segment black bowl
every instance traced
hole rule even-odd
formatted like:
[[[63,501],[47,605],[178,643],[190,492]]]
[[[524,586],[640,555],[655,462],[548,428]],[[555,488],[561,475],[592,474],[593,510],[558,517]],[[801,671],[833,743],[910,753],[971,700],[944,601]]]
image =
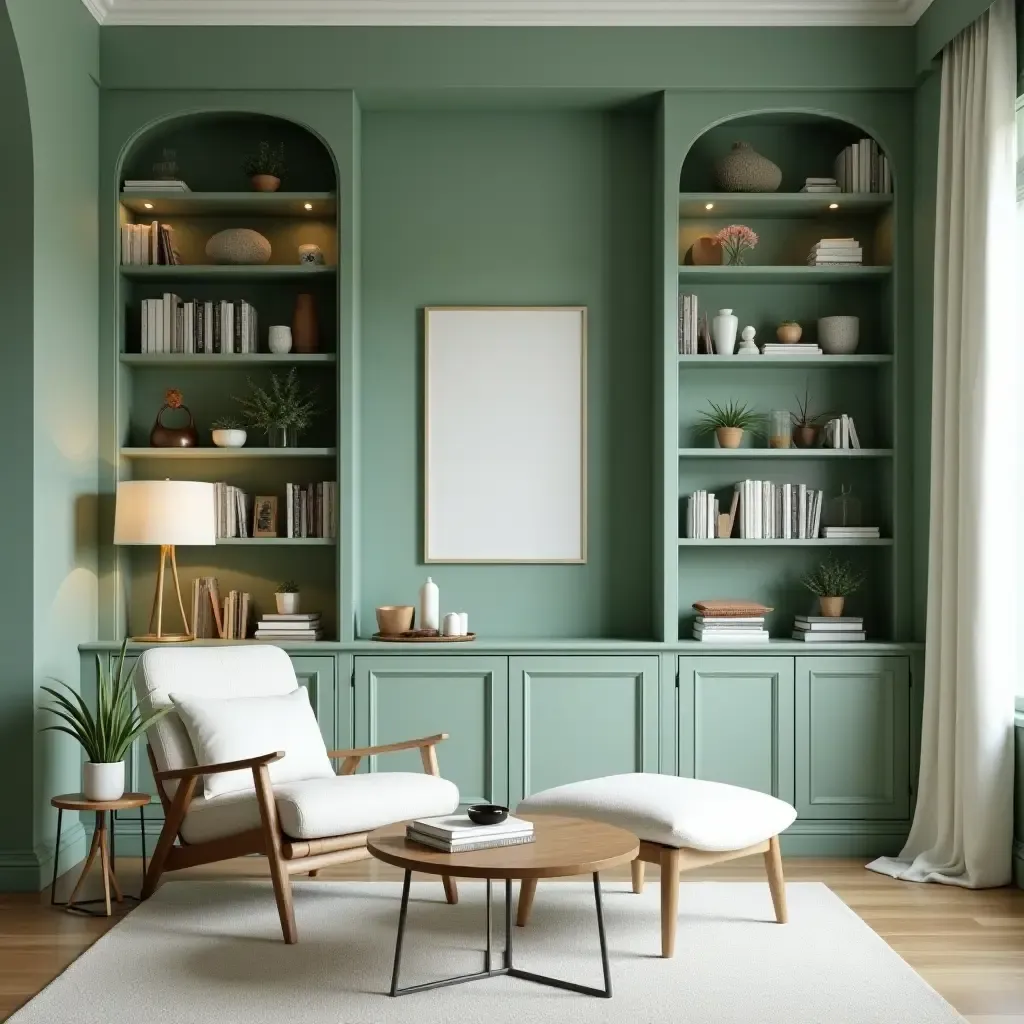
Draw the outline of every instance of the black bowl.
[[[485,804],[478,804],[467,807],[467,813],[470,819],[476,824],[484,826],[495,825],[505,821],[509,813],[508,808],[499,805]]]

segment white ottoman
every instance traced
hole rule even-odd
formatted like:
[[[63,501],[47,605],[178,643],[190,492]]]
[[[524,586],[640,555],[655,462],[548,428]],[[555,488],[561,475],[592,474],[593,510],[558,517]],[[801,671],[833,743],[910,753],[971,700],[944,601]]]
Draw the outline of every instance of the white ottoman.
[[[650,773],[634,773],[589,780],[557,787],[531,795],[518,806],[517,813],[562,815],[595,820],[629,830],[640,839],[640,853],[632,865],[633,892],[643,891],[645,861],[661,866],[661,911],[662,957],[671,957],[674,952],[680,871],[763,852],[776,919],[783,924],[787,918],[784,881],[778,835],[796,819],[796,811],[790,804],[766,794],[726,784]],[[536,880],[522,881],[517,914],[518,926],[527,924],[535,893]]]

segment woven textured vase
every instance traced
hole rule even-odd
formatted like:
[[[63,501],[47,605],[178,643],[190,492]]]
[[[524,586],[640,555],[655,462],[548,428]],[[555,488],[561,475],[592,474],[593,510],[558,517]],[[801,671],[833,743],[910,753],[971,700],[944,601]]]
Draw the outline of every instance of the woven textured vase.
[[[773,192],[778,190],[782,179],[781,169],[770,160],[756,152],[748,143],[740,141],[734,143],[730,152],[716,164],[716,175],[720,189],[727,192]]]

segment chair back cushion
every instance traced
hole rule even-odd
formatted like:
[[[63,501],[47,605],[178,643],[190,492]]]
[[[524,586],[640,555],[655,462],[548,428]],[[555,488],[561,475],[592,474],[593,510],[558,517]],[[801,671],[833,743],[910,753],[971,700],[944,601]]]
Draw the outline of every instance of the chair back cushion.
[[[269,765],[270,780],[274,784],[319,778],[334,778],[335,774],[305,689],[301,687],[287,694],[255,697],[209,698],[172,692],[171,698],[187,731],[199,764],[211,764],[237,761],[283,750],[285,757]],[[208,799],[255,788],[252,768],[204,775],[204,794]]]
[[[211,697],[268,696],[289,693],[299,688],[291,661],[282,649],[268,645],[150,648],[142,654],[133,678],[138,705],[145,712],[155,708],[172,706],[170,693]],[[147,736],[158,770],[171,770],[194,766],[198,763],[189,736],[178,714],[172,710],[148,729]],[[171,783],[164,786],[165,793],[172,796],[177,784]]]

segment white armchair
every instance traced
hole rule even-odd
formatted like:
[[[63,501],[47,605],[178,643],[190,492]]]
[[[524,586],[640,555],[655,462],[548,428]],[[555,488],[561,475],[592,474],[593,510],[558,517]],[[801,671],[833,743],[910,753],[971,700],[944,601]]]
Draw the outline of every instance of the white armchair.
[[[141,896],[149,898],[164,872],[256,853],[267,855],[285,943],[297,942],[290,877],[301,872],[314,876],[321,867],[367,858],[366,837],[376,827],[411,818],[447,814],[455,810],[459,799],[456,785],[439,777],[435,745],[448,737],[444,734],[379,746],[337,751],[309,750],[322,742],[317,731],[296,750],[297,739],[284,728],[275,749],[241,749],[243,756],[217,763],[199,764],[189,731],[178,712],[172,709],[147,731],[148,754],[166,819],[146,875]],[[268,645],[152,648],[143,653],[133,680],[141,709],[173,706],[172,696],[186,699],[283,697],[299,689],[292,664],[284,650]],[[419,748],[425,774],[405,772],[354,774],[364,756]],[[289,741],[293,747],[293,764],[320,757],[342,762],[337,773],[273,782],[271,765],[288,758]],[[204,778],[245,771],[252,776],[236,776],[230,793],[204,793]],[[236,738],[236,746],[267,745],[260,737],[275,734],[272,721],[248,737]],[[458,902],[455,880],[443,878],[448,903]],[[307,703],[290,712],[314,717]]]

